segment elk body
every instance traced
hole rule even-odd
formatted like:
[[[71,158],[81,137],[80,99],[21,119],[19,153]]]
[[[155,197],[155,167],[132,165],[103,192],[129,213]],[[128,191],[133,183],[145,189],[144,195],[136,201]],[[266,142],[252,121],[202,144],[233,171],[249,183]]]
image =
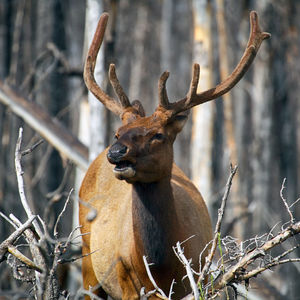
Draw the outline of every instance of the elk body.
[[[270,35],[262,32],[259,27],[256,12],[250,14],[251,32],[248,44],[242,59],[233,72],[224,82],[205,92],[197,93],[197,87],[199,79],[199,64],[194,64],[190,88],[186,97],[173,103],[169,102],[166,90],[166,83],[169,73],[165,71],[160,78],[158,86],[159,98],[159,105],[151,116],[146,117],[140,101],[130,102],[121,87],[115,73],[114,65],[110,65],[109,76],[112,85],[120,101],[118,102],[106,94],[96,83],[93,74],[97,55],[102,42],[108,18],[107,14],[102,14],[87,57],[84,74],[87,87],[106,107],[121,118],[122,125],[117,131],[114,143],[96,158],[87,171],[80,190],[81,205],[79,215],[83,236],[83,255],[90,254],[84,257],[82,263],[82,269],[84,288],[88,290],[90,286],[102,286],[97,290],[101,295],[108,294],[114,299],[138,299],[142,286],[148,291],[153,289],[144,265],[143,255],[152,263],[151,272],[159,287],[167,294],[173,279],[175,279],[174,298],[180,298],[189,293],[189,283],[182,279],[185,274],[183,267],[173,252],[172,246],[187,239],[184,245],[185,254],[188,259],[192,258],[194,270],[199,269],[199,255],[212,238],[211,222],[206,206],[200,194],[193,184],[173,162],[173,142],[185,124],[190,108],[218,97],[230,90],[241,78],[253,60],[262,41]],[[86,220],[91,206],[98,212],[94,221]],[[207,249],[202,256],[202,264],[207,253]]]

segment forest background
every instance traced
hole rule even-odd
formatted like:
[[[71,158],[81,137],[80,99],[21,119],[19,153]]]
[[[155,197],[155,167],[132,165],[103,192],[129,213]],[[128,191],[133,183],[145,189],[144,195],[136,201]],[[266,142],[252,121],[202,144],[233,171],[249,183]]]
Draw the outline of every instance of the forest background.
[[[159,1],[119,0],[104,1],[96,0],[79,1],[63,0],[0,0],[0,101],[6,104],[0,104],[0,211],[6,214],[13,212],[21,219],[25,216],[19,200],[14,163],[15,147],[20,126],[24,127],[23,148],[29,148],[42,138],[46,140],[34,151],[23,159],[24,177],[27,197],[34,212],[44,216],[50,225],[58,215],[71,188],[75,187],[74,200],[69,206],[59,232],[67,235],[76,223],[76,197],[82,176],[89,162],[110,143],[120,122],[88,94],[82,78],[83,64],[88,44],[94,31],[95,22],[103,10],[111,13],[104,46],[99,62],[98,81],[104,89],[113,95],[107,80],[108,65],[114,61],[121,84],[131,100],[140,99],[148,114],[153,112],[157,104],[157,81],[162,71],[169,70],[168,93],[171,101],[182,98],[188,90],[193,61],[201,65],[199,90],[205,90],[216,85],[234,69],[246,47],[249,31],[249,14],[251,10],[257,10],[262,29],[272,34],[272,38],[264,42],[252,66],[244,78],[227,96],[193,109],[186,127],[177,139],[175,146],[175,161],[195,183],[205,199],[214,224],[228,175],[230,162],[239,166],[228,205],[222,235],[230,235],[242,240],[270,231],[275,225],[279,227],[290,219],[280,199],[280,190],[290,204],[300,197],[300,84],[300,1],[290,0],[186,0],[163,0]],[[260,299],[300,299],[299,273],[300,265],[292,263],[267,272],[253,283],[253,288],[259,290]],[[15,94],[38,105],[49,115],[27,108],[32,120],[38,119],[40,125],[35,128],[22,112],[18,114],[13,105]],[[17,285],[5,264],[0,264],[0,295],[12,294]],[[8,223],[0,219],[0,240],[5,239],[12,229]],[[47,126],[61,139],[57,144],[65,142],[69,148],[55,146],[46,130]],[[300,206],[294,205],[294,215],[299,218]],[[3,93],[11,95],[10,103],[4,101]],[[7,86],[11,89],[12,94],[7,93]],[[73,275],[79,283],[80,277]]]

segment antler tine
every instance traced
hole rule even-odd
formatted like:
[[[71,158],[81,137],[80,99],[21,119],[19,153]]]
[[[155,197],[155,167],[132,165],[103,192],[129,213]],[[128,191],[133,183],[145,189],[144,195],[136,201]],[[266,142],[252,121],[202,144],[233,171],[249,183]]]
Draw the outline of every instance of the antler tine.
[[[193,66],[192,78],[188,94],[187,93],[186,105],[190,105],[190,103],[197,94],[197,89],[199,81],[200,69],[200,65],[196,63],[194,63]]]
[[[123,109],[116,101],[104,92],[96,82],[94,76],[94,71],[96,63],[97,56],[102,43],[109,16],[107,13],[103,13],[100,18],[91,44],[88,52],[84,68],[84,80],[88,90],[92,92],[98,100],[99,100],[111,111],[118,116],[122,113]]]
[[[188,110],[194,106],[204,103],[217,98],[228,92],[230,90],[236,85],[246,72],[250,66],[254,59],[263,40],[268,38],[272,35],[266,32],[262,32],[259,26],[257,13],[253,10],[250,15],[251,30],[247,46],[242,57],[240,61],[232,73],[222,82],[215,87],[203,92],[198,94],[196,93],[192,95],[189,94],[184,98],[174,103],[170,103],[172,115],[174,115],[182,111]],[[193,74],[191,88],[196,83],[196,79]],[[194,74],[195,72],[195,64],[194,66]]]
[[[114,90],[118,97],[123,108],[126,108],[131,106],[130,102],[121,85],[120,84],[116,74],[115,67],[115,65],[114,64],[110,64],[109,69],[109,78]]]
[[[166,82],[169,76],[169,72],[168,71],[164,71],[166,72],[163,72],[159,80],[158,85],[159,101],[159,105],[166,109],[168,109],[170,104],[169,101],[166,88]]]

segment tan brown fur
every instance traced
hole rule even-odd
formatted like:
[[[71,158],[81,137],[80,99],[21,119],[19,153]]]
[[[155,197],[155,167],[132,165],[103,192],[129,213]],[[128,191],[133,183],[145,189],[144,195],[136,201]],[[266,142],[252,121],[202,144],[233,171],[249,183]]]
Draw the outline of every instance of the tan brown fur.
[[[106,158],[107,150],[98,156],[89,169],[83,181],[80,193],[80,199],[87,202],[97,210],[97,217],[91,224],[85,220],[88,210],[83,204],[80,209],[80,221],[83,233],[91,232],[83,237],[84,243],[84,251],[94,253],[83,260],[83,271],[84,287],[93,286],[97,282],[103,282],[103,288],[115,299],[137,299],[140,288],[145,287],[149,290],[153,288],[145,271],[142,258],[135,257],[133,232],[132,227],[131,203],[132,185],[116,179],[113,174],[113,165],[109,164]],[[197,270],[199,253],[212,237],[210,221],[206,207],[201,196],[195,187],[179,168],[174,163],[172,175],[172,183],[178,218],[183,225],[181,236],[178,236],[178,241],[182,241],[195,234],[185,245],[185,253],[188,258],[192,258]],[[174,254],[172,258],[176,271],[168,278],[174,278],[183,275],[183,268]],[[132,266],[132,260],[139,261],[138,265]],[[169,228],[175,232],[179,232],[179,228]],[[180,285],[181,278],[177,278],[177,285]],[[188,290],[188,282],[185,286]]]

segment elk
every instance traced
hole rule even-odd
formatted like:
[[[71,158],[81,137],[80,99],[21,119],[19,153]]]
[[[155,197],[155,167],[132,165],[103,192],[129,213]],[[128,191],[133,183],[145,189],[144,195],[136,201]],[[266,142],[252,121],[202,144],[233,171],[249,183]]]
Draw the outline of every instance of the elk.
[[[204,201],[198,190],[173,161],[173,143],[186,122],[189,110],[195,106],[219,97],[227,92],[242,78],[254,59],[263,40],[269,37],[268,33],[262,32],[259,26],[257,14],[253,10],[250,14],[251,32],[245,52],[232,74],[217,86],[201,93],[197,92],[200,68],[198,64],[193,65],[192,77],[188,93],[184,98],[174,102],[169,102],[165,85],[170,73],[164,72],[159,79],[158,86],[159,103],[153,115],[146,116],[142,104],[137,100],[130,102],[119,82],[113,63],[109,68],[109,79],[118,98],[118,102],[104,92],[95,81],[94,72],[97,55],[102,43],[108,19],[108,13],[102,14],[88,52],[84,69],[84,79],[88,89],[112,112],[120,117],[123,125],[116,131],[114,143],[97,157],[90,166],[82,183],[79,194],[81,201],[79,213],[79,219],[83,236],[83,251],[82,270],[84,289],[98,285],[97,293],[103,297],[108,294],[114,299],[138,299],[142,286],[148,291],[154,289],[149,279],[143,260],[144,254],[152,264],[151,272],[158,286],[167,293],[174,278],[174,297],[181,298],[189,292],[188,288],[189,284],[183,280],[185,270],[171,249],[177,242],[187,240],[184,245],[185,256],[192,259],[194,268],[199,268],[199,255],[212,238],[211,221]],[[98,216],[92,221],[86,219],[91,206],[96,210]],[[202,258],[202,266],[208,250],[206,249]],[[154,294],[150,299],[160,299]]]

